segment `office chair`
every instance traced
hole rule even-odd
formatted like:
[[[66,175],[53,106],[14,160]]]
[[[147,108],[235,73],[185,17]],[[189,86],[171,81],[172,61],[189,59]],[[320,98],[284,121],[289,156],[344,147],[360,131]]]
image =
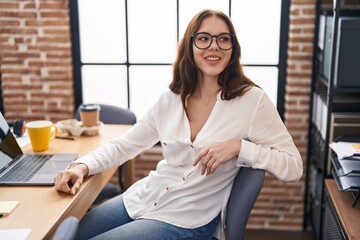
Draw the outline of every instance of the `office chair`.
[[[75,217],[74,216],[70,216],[70,217],[65,218],[60,224],[56,230],[54,236],[53,235],[53,240],[71,240],[75,239],[76,234],[78,229],[79,220]]]
[[[246,227],[250,213],[257,199],[262,188],[265,177],[265,171],[260,169],[255,169],[246,167],[242,167],[235,178],[231,193],[228,201],[226,219],[225,218],[226,234],[226,240],[242,240],[244,239]]]
[[[99,104],[101,109],[100,108],[100,113],[99,120],[105,124],[129,124],[133,125],[137,121],[136,116],[132,111],[119,107],[111,105],[103,104]],[[124,187],[122,186],[121,177],[121,165],[118,170],[119,187],[118,187],[111,183],[107,183],[99,195],[94,202],[99,202],[105,199],[118,194],[122,191]],[[80,112],[79,107],[76,112],[75,117],[78,120],[80,120]]]

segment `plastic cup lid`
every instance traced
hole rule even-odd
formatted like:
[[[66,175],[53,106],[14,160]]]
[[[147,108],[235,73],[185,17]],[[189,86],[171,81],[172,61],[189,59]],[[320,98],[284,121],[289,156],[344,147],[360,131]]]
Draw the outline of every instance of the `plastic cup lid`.
[[[101,105],[95,104],[84,104],[80,105],[80,111],[99,111],[101,109],[100,106]]]

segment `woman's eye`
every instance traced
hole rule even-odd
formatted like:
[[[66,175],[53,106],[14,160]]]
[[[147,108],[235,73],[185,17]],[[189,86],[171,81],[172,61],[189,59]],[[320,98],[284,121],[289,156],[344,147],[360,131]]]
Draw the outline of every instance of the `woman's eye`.
[[[199,37],[199,40],[202,41],[208,41],[209,38],[207,37]]]
[[[230,40],[231,39],[227,37],[224,37],[220,38],[220,41],[223,42],[229,42]]]

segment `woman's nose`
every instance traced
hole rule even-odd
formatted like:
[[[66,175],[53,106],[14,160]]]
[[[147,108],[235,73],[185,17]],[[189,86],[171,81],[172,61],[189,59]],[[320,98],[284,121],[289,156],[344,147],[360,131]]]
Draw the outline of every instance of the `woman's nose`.
[[[212,36],[211,40],[211,44],[210,45],[209,50],[218,50],[219,48],[217,42],[217,40],[216,36]]]

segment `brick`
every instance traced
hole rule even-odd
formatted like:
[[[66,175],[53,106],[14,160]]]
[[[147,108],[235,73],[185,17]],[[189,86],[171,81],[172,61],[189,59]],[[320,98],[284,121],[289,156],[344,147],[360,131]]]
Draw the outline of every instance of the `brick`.
[[[61,66],[65,67],[70,65],[68,64],[71,64],[71,61],[64,59],[61,61],[52,61],[54,62],[46,61],[29,61],[28,64],[29,67],[54,67]]]
[[[19,26],[20,24],[20,22],[16,20],[0,20],[0,26],[8,27],[12,26],[10,27]]]
[[[10,69],[2,68],[2,74],[16,73],[19,74],[23,75],[28,74],[32,74],[39,75],[40,73],[40,69],[31,69],[27,68],[21,69],[17,68],[19,69],[14,68],[16,69]]]
[[[1,34],[10,34],[14,35],[15,33],[15,35],[20,34],[37,34],[38,32],[38,30],[36,29],[25,29],[9,28],[1,28],[0,31]]]
[[[306,15],[316,16],[315,15],[315,11],[316,13],[315,6],[312,8],[307,8],[302,10],[302,13]]]
[[[25,21],[25,25],[28,26],[33,26],[41,27],[39,26],[45,27],[49,26],[50,27],[58,26],[67,27],[69,26],[69,19],[62,19],[60,20],[31,20]]]
[[[60,35],[62,36],[67,35],[65,36],[70,36],[70,32],[69,29],[64,29],[66,28],[62,29],[53,28],[49,29],[44,29],[43,31],[45,35]]]
[[[289,59],[293,61],[303,61],[307,62],[311,60],[313,58],[310,56],[289,56]]]
[[[2,54],[2,57],[5,58],[17,58],[21,59],[36,58],[40,58],[40,54],[38,53],[34,53],[28,52],[24,53],[14,52],[6,52]]]
[[[312,5],[316,3],[316,0],[292,0],[291,3],[293,5],[302,5],[306,6],[307,5]]]
[[[36,7],[35,3],[27,2],[29,3],[25,3],[23,6],[24,9],[35,9]]]
[[[49,11],[45,12],[41,12],[40,15],[43,18],[57,18],[62,19],[68,17],[68,12],[66,11],[61,11],[63,12],[57,11]]]
[[[43,52],[52,51],[60,52],[63,51],[70,51],[71,49],[71,45],[69,44],[62,46],[52,45],[48,44],[50,45],[44,45],[32,46],[28,46],[29,51],[30,50],[39,51],[45,51]]]
[[[18,50],[18,46],[12,45],[2,45],[2,51],[5,51],[3,52],[8,51],[17,51]]]
[[[311,18],[304,18],[294,19],[290,19],[290,23],[296,25],[311,25],[313,26],[315,22],[315,18],[313,17]]]
[[[49,44],[56,43],[68,43],[70,42],[70,38],[68,37],[38,37],[37,39],[37,43],[41,44],[42,43],[51,43]]]
[[[313,36],[305,36],[303,37],[300,36],[296,37],[290,37],[290,39],[292,42],[293,43],[308,43],[313,41]]]
[[[36,12],[31,12],[13,11],[0,11],[0,17],[3,18],[22,18],[31,19],[35,19],[37,16]]]
[[[18,9],[19,7],[19,3],[11,2],[0,2],[0,9]]]
[[[297,73],[293,72],[295,73],[288,73],[288,76],[294,78],[304,78],[308,79],[311,78],[311,73]],[[288,86],[304,86],[304,84],[298,82],[296,83],[288,83]],[[305,87],[309,87],[309,86],[307,83]]]
[[[39,7],[41,9],[57,9],[61,10],[68,9],[68,2],[66,1],[54,1],[52,2],[40,2]]]

